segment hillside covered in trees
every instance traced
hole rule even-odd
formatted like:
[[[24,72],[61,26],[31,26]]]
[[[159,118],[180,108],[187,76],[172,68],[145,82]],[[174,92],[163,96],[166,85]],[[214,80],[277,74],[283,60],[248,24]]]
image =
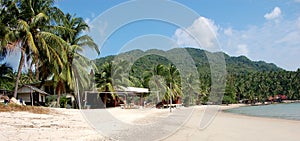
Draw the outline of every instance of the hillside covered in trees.
[[[181,62],[182,65],[191,61],[198,71],[199,78],[192,78],[196,82],[191,91],[187,92],[183,92],[183,100],[192,104],[207,103],[211,90],[211,73],[209,59],[206,57],[216,54],[222,54],[226,63],[226,86],[222,103],[236,103],[240,100],[247,100],[253,102],[263,102],[268,100],[270,96],[281,94],[287,95],[288,99],[296,100],[300,98],[300,77],[299,79],[300,71],[287,71],[278,67],[274,64],[261,61],[250,61],[246,56],[232,57],[222,52],[212,53],[200,49],[190,48],[177,48],[168,51],[156,50],[140,51],[142,50],[135,50],[123,53],[117,56],[109,56],[101,58],[95,60],[95,63],[99,70],[99,72],[103,71],[103,66],[113,62],[122,60],[124,62],[118,64],[117,68],[110,70],[128,69],[129,75],[125,77],[129,79],[130,83],[123,84],[127,85],[141,87],[149,87],[149,82],[151,76],[158,75],[163,77],[166,83],[168,83],[168,73],[157,73],[160,72],[165,72],[158,69],[169,70],[173,67],[178,67],[178,64],[174,66],[174,62],[181,60],[186,60]],[[130,56],[141,56],[134,59]],[[193,93],[194,95],[187,95],[187,93]],[[181,89],[185,86],[179,86]],[[131,61],[133,64],[129,65]]]

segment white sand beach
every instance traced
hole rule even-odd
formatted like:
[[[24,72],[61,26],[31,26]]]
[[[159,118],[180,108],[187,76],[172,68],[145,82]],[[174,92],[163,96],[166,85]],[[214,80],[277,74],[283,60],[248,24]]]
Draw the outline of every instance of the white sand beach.
[[[25,112],[0,112],[0,141],[35,141],[40,140],[38,141],[60,140],[58,141],[75,140],[79,141],[86,140],[103,140],[105,139],[101,136],[87,124],[79,110],[71,109],[51,109],[56,112],[49,114],[36,114]]]
[[[191,141],[195,140],[224,141],[246,141],[250,140],[277,141],[282,140],[295,141],[300,139],[300,121],[254,117],[218,112],[217,115],[207,128],[200,130],[198,129],[200,120],[204,112],[205,106],[196,106],[189,119],[177,130],[171,134],[167,134],[163,139],[166,141]],[[100,140],[112,140],[112,138],[120,140],[132,140],[129,138],[105,137],[92,128],[80,110],[70,109],[53,109],[57,112],[50,114],[34,114],[26,112],[0,112],[0,141],[12,141],[16,140],[20,141],[53,140],[78,140],[82,141],[89,140],[95,141]],[[178,109],[170,113],[168,109],[130,109],[112,108],[110,109],[105,109],[108,111],[119,120],[127,124],[140,124],[145,125],[154,123],[171,115],[184,110]],[[163,127],[157,130],[163,130],[164,126],[169,127],[167,122],[158,123]],[[236,107],[236,105],[229,106],[221,106],[222,109],[227,108]],[[148,135],[155,134],[153,130],[147,130]],[[173,117],[173,120],[178,120],[175,118],[180,118],[180,114]],[[134,134],[129,128],[125,132]],[[142,140],[138,136],[135,140]],[[120,131],[120,133],[124,133],[124,131]],[[152,140],[152,138],[148,138],[148,140]]]
[[[182,140],[191,141],[244,141],[280,141],[284,140],[291,141],[300,141],[300,121],[289,120],[268,118],[260,117],[253,117],[241,115],[222,112],[219,112],[210,125],[206,128],[201,130],[197,129],[199,125],[199,121],[198,117],[201,117],[203,113],[203,107],[198,106],[193,114],[190,120],[180,129],[171,136],[165,139],[165,141],[178,141]],[[230,106],[220,106],[221,109],[227,109],[232,107],[236,107],[236,105],[232,105]]]

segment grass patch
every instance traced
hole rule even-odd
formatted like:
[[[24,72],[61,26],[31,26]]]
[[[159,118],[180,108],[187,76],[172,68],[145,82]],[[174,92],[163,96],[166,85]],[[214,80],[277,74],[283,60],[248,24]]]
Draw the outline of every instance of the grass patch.
[[[13,112],[11,111],[18,112],[16,111],[28,112],[38,114],[50,114],[52,112],[51,109],[45,107],[29,106],[22,106],[14,104],[7,104],[9,105],[0,104],[0,112]]]

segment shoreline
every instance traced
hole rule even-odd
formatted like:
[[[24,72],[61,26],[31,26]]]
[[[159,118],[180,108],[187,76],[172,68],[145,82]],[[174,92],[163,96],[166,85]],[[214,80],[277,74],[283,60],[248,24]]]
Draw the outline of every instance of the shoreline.
[[[224,108],[220,111],[223,113],[226,113],[235,115],[239,115],[251,117],[258,117],[263,118],[278,119],[286,120],[295,121],[300,121],[300,119],[293,119],[285,117],[276,116],[260,115],[256,115],[244,113],[240,113],[232,112],[228,111],[228,110],[241,107],[252,107],[253,105],[245,104],[247,105],[231,106],[227,107],[229,108]],[[280,103],[276,103],[270,104],[254,105],[256,106],[267,106],[276,105],[291,104],[296,104],[299,102],[284,102]]]
[[[203,107],[198,107],[189,122],[184,125],[181,129],[171,136],[165,139],[165,141],[195,140],[225,141],[241,141],[239,140],[248,141],[259,140],[270,141],[285,140],[294,141],[298,141],[300,136],[297,131],[300,131],[300,121],[265,117],[259,117],[249,116],[224,112],[220,110],[211,123],[207,127],[203,129],[199,129],[198,125],[201,121],[199,123],[199,117],[203,117]],[[239,105],[232,105],[230,106],[222,106],[221,109],[225,109],[234,108]]]
[[[246,104],[231,104],[227,105],[219,105],[217,113],[207,127],[203,129],[198,129],[204,114],[205,108],[217,105],[203,105],[190,107],[193,111],[189,119],[182,125],[175,132],[163,139],[164,141],[198,140],[227,141],[242,141],[262,140],[267,141],[282,140],[288,138],[289,141],[296,141],[300,136],[295,132],[290,131],[300,131],[300,121],[296,120],[292,120],[275,118],[251,116],[226,112],[224,110],[245,106],[250,106]],[[112,140],[112,137],[103,135],[93,128],[84,117],[83,112],[90,112],[94,111],[93,109],[89,110],[65,109],[61,108],[49,108],[55,112],[51,114],[36,114],[25,112],[0,112],[0,136],[0,140],[4,141],[9,140],[65,140],[65,141],[72,140]],[[116,108],[98,110],[103,112],[107,112],[116,117],[120,118],[122,123],[141,124],[151,124],[157,120],[164,119],[170,114],[168,109],[143,109],[125,110],[118,107]],[[169,123],[162,122],[162,127],[168,127]],[[179,108],[174,110],[174,114],[183,110]],[[155,134],[155,131],[148,130],[148,134]],[[174,116],[174,118],[181,118],[178,116]],[[252,137],[261,137],[259,138],[250,138]],[[102,118],[101,116],[104,125],[105,123]]]

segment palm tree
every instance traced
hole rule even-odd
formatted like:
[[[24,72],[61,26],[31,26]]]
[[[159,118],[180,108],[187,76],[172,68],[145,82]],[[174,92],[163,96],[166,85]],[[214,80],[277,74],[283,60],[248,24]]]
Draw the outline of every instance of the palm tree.
[[[53,6],[54,0],[19,0],[9,1],[3,0],[1,3],[1,16],[0,18],[2,22],[0,25],[1,29],[0,34],[1,48],[0,52],[3,57],[9,48],[20,48],[21,55],[16,82],[14,95],[16,95],[25,60],[25,56],[27,56],[27,62],[30,62],[29,76],[32,80],[32,70],[34,70],[36,80],[43,80],[53,74],[56,83],[58,94],[64,86],[66,82],[70,88],[74,88],[75,77],[73,77],[75,73],[81,79],[86,81],[77,81],[80,82],[88,82],[87,75],[83,76],[78,72],[86,72],[91,63],[90,61],[79,53],[86,46],[94,49],[99,53],[98,47],[90,37],[81,33],[89,28],[82,18],[71,17],[69,13],[64,17],[63,13],[57,8]],[[85,84],[81,83],[79,84],[83,85]]]
[[[0,68],[0,89],[2,89],[11,90],[13,87],[13,83],[12,83],[14,79],[14,76],[12,67],[5,63],[1,65]]]
[[[83,32],[88,30],[89,28],[87,24],[82,18],[80,18],[66,14],[60,21],[59,25],[71,30],[73,32],[68,32],[60,33],[61,38],[68,42],[69,45],[66,50],[67,54],[67,61],[64,69],[54,77],[57,81],[58,94],[57,103],[59,103],[60,97],[60,89],[64,83],[62,82],[66,82],[70,89],[74,89],[76,94],[78,91],[77,85],[74,83],[78,82],[80,87],[83,89],[88,87],[90,82],[89,69],[87,68],[96,69],[94,63],[87,58],[80,54],[84,47],[88,47],[94,50],[99,54],[100,52],[96,44],[90,36],[86,35],[82,35]]]
[[[129,74],[131,73],[127,73],[129,68],[129,63],[127,61],[121,60],[115,60],[111,63],[113,64],[112,69],[112,74],[113,82],[115,86],[126,86],[124,87],[133,86],[142,87],[139,79],[131,75]]]
[[[145,71],[142,76],[142,78],[140,81],[141,85],[146,88],[149,88],[152,92],[151,96],[149,97],[155,98],[156,96],[156,102],[159,103],[161,99],[162,100],[164,96],[167,91],[167,86],[165,80],[163,76],[165,72],[165,68],[164,65],[158,64],[159,65],[155,65],[150,71]],[[164,95],[159,95],[162,94]]]
[[[149,83],[152,77],[159,76],[163,76],[165,72],[163,71],[165,71],[165,67],[163,65],[159,64],[159,65],[154,66],[152,70],[150,71],[148,71],[144,72],[143,76],[143,80],[142,82],[144,87],[150,87],[150,84]],[[160,81],[158,80],[160,79],[154,79],[155,82],[152,83],[155,83],[157,85],[163,85],[162,83],[164,82]]]
[[[8,41],[14,41],[9,44],[15,48],[19,48],[21,53],[15,87],[14,95],[16,98],[19,81],[21,76],[25,59],[25,55],[32,56],[31,59],[35,64],[36,78],[38,78],[38,67],[40,63],[41,65],[40,58],[46,57],[50,63],[50,61],[56,61],[60,68],[62,68],[63,64],[62,62],[65,55],[63,52],[64,48],[67,44],[62,39],[51,32],[55,30],[58,31],[64,30],[66,29],[51,25],[51,21],[56,17],[60,16],[62,12],[57,8],[53,6],[54,0],[42,0],[44,1],[36,0],[14,0],[12,5],[15,5],[16,10],[14,18],[14,22],[10,24],[8,20],[5,24],[8,30],[4,32],[7,38],[8,32],[13,38]],[[4,16],[12,16],[9,12]],[[2,39],[3,35],[1,35],[2,41],[7,41]],[[0,42],[4,45],[6,43]],[[16,32],[18,34],[12,34]]]
[[[149,71],[145,72],[144,77],[143,83],[144,85],[164,93],[163,100],[172,100],[172,99],[182,95],[181,87],[180,83],[181,83],[179,72],[177,68],[172,64],[169,64],[166,68],[164,65],[158,64],[160,65],[156,65],[153,69],[153,71]],[[159,79],[161,78],[158,76],[160,76],[164,79]]]
[[[180,86],[181,81],[179,72],[177,68],[172,64],[169,64],[167,68],[166,66],[165,73],[165,80],[168,87],[167,88],[167,93],[164,97],[165,100],[172,100],[172,99],[177,97],[182,96],[181,85]]]
[[[112,62],[105,62],[101,67],[101,68],[100,72],[95,74],[95,79],[96,85],[100,92],[115,92],[115,90],[113,86],[112,73],[112,66],[113,66]],[[107,93],[105,93],[103,102],[105,107],[106,107],[107,99]],[[115,96],[113,93],[113,97]]]
[[[13,50],[18,42],[16,35],[15,29],[17,25],[17,18],[19,14],[19,12],[16,4],[15,1],[5,0],[1,0],[0,7],[0,22],[1,20],[0,27],[0,60],[1,60],[7,55],[8,51],[9,51]]]
[[[196,104],[194,103],[197,102],[197,96],[200,94],[198,94],[200,90],[200,82],[198,78],[193,76],[194,75],[190,74],[184,79],[183,88],[183,90],[185,94],[184,95],[184,102],[186,106],[188,106],[192,104]]]

